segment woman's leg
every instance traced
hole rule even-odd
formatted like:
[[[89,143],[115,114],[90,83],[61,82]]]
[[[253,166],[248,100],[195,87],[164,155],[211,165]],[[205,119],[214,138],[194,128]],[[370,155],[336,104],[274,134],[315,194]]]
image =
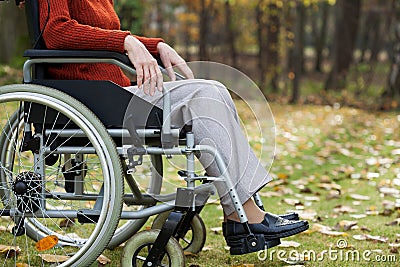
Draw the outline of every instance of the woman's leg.
[[[239,195],[240,201],[248,207],[250,212],[246,212],[250,223],[255,222],[260,222],[264,213],[253,204],[251,196],[271,180],[267,172],[262,166],[250,147],[247,139],[244,135],[240,126],[235,106],[226,88],[218,82],[203,80],[184,80],[186,81],[166,82],[165,86],[170,90],[172,111],[172,124],[181,127],[186,124],[192,126],[192,131],[195,137],[195,143],[213,146],[218,150],[227,166],[227,170],[232,180]],[[222,182],[217,182],[216,185],[224,211],[228,218],[235,219],[235,210],[226,188]],[[213,156],[204,153],[200,155],[199,159],[209,175],[214,176],[220,176],[221,174],[214,161]],[[144,95],[136,86],[128,89],[148,101],[162,108],[162,95],[159,91],[155,96]]]

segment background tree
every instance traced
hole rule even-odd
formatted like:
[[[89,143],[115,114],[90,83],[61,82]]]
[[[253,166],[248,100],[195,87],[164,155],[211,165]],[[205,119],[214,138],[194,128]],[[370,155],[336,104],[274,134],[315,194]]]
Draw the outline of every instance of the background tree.
[[[225,26],[226,38],[225,38],[228,51],[227,56],[228,54],[228,59],[224,59],[227,61],[230,61],[231,65],[236,68],[238,64],[237,63],[237,54],[236,47],[235,47],[237,31],[235,30],[235,26],[233,18],[231,3],[232,2],[234,2],[230,0],[225,0],[224,6],[225,14]]]
[[[335,14],[336,18],[335,41],[334,43],[332,69],[326,82],[325,89],[343,89],[345,85],[346,76],[351,62],[353,58],[353,53],[356,41],[358,27],[361,8],[361,0],[338,0],[336,6],[336,10]]]
[[[384,105],[391,101],[396,94],[400,94],[400,5],[399,1],[392,0],[392,5],[394,17],[393,23],[394,29],[393,40],[392,55],[390,72],[388,76],[388,80],[386,88],[382,95],[384,99]],[[388,107],[383,106],[384,109]]]
[[[14,58],[20,58],[24,50],[29,47],[29,41],[25,17],[25,13],[21,10],[17,8],[13,2],[8,3],[6,2],[0,2],[0,63],[11,63]]]
[[[314,6],[313,15],[311,18],[312,32],[314,36],[315,57],[315,61],[314,70],[318,72],[322,72],[323,49],[325,48],[327,35],[328,17],[329,6],[328,1],[318,1],[316,4],[316,9]]]
[[[295,10],[296,12],[296,22],[294,28],[294,33],[295,37],[294,42],[294,47],[291,54],[292,60],[291,58],[292,67],[291,78],[293,82],[292,89],[292,95],[289,103],[295,103],[299,100],[300,94],[300,81],[303,70],[304,62],[304,27],[305,13],[305,9],[304,5],[302,1],[297,1]]]
[[[129,30],[134,33],[139,35],[144,33],[144,13],[145,7],[144,3],[140,0],[119,0],[115,2],[115,9],[120,19],[121,23],[121,28]]]

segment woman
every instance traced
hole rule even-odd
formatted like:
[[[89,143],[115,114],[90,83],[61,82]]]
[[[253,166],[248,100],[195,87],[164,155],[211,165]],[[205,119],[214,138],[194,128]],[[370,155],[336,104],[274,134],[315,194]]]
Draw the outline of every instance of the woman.
[[[250,197],[271,180],[267,172],[258,161],[241,130],[234,104],[227,91],[222,84],[213,81],[195,80],[189,67],[176,51],[159,38],[148,38],[136,36],[127,31],[120,30],[120,22],[113,8],[113,0],[39,0],[40,18],[44,41],[48,49],[108,50],[127,54],[137,71],[137,86],[131,86],[131,81],[125,76],[120,68],[114,65],[100,63],[96,64],[61,64],[48,67],[48,74],[55,79],[67,79],[110,80],[156,105],[161,106],[161,90],[163,85],[170,89],[173,114],[172,121],[176,126],[190,123],[196,138],[195,142],[215,146],[224,159],[248,218],[251,230],[255,233],[264,235],[266,240],[273,240],[299,233],[307,229],[309,224],[305,221],[288,220],[298,217],[295,213],[279,216],[264,212],[256,206]],[[225,237],[243,234],[244,231],[232,203],[223,186],[217,185],[225,218],[223,226]],[[200,160],[209,175],[216,176],[220,174],[211,156],[201,155]],[[164,83],[160,70],[154,57],[160,57],[172,81]],[[172,67],[177,67],[190,80],[176,81]]]

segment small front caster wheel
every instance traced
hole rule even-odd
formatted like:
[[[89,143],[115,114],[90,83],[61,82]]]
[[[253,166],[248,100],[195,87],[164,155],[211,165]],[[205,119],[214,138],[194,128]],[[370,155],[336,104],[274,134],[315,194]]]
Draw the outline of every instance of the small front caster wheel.
[[[123,250],[121,261],[121,267],[142,267],[152,247],[160,232],[160,230],[149,230],[140,232],[131,237],[126,244]],[[166,253],[165,254],[160,261],[156,264],[150,265],[153,267],[158,266],[181,267],[185,267],[185,260],[182,248],[179,244],[174,238],[170,238],[165,249]]]
[[[179,238],[179,242],[185,252],[189,252],[195,254],[197,254],[202,251],[206,240],[206,228],[203,221],[200,216],[196,214],[191,221],[189,230],[184,237]],[[160,214],[155,218],[152,225],[152,229],[161,229],[163,225],[171,212],[167,211]]]

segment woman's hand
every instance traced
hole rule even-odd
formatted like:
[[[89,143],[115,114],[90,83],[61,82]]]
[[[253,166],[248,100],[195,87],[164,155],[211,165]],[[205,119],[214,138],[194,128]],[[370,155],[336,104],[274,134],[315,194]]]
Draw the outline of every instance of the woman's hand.
[[[162,62],[167,71],[168,75],[172,81],[176,81],[176,76],[173,70],[173,67],[176,66],[183,73],[185,77],[189,79],[193,79],[195,77],[194,76],[191,70],[183,59],[178,54],[174,49],[167,44],[163,42],[159,42],[157,46],[158,52],[160,56]]]
[[[160,91],[162,91],[163,85],[163,77],[156,60],[139,40],[133,36],[129,35],[125,38],[124,47],[127,52],[129,58],[136,70],[137,74],[137,84],[140,89],[143,88],[145,94],[150,93],[151,96],[154,95],[156,88]]]

